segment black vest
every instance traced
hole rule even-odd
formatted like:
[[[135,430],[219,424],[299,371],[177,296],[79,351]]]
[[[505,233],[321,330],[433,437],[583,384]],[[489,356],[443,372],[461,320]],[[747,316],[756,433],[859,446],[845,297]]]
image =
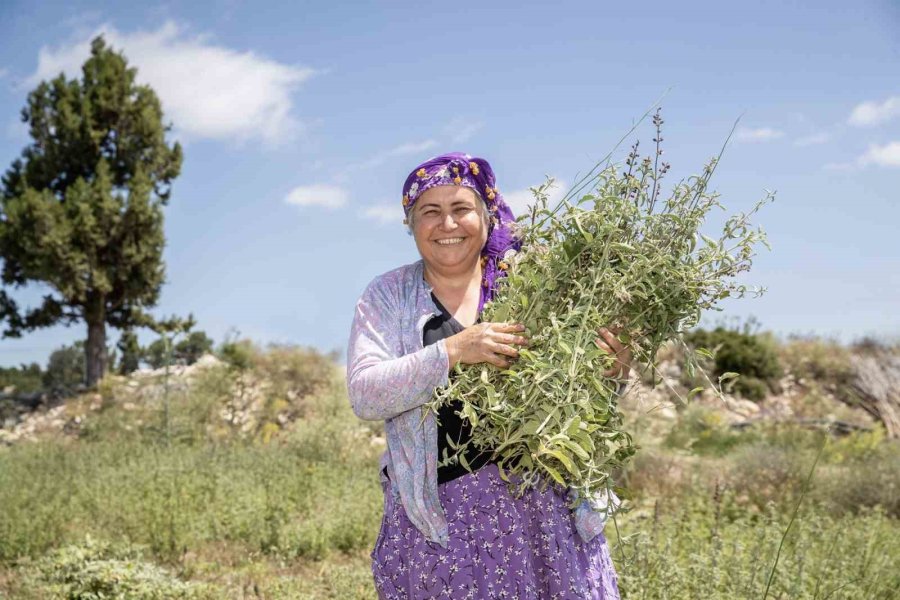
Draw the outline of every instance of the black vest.
[[[448,435],[457,445],[467,442],[471,437],[471,427],[467,420],[463,419],[455,413],[462,410],[462,402],[456,401],[448,405],[444,404],[439,408],[437,433],[438,461],[443,460],[445,449],[448,456],[452,456],[455,451],[446,440]],[[461,332],[464,328],[437,299],[432,292],[432,298],[441,313],[433,317],[426,323],[423,335],[423,345],[428,345]],[[491,452],[481,452],[471,444],[465,454],[466,459],[473,471],[496,460],[491,460]],[[438,483],[444,483],[470,473],[460,463],[438,468]],[[450,371],[450,378],[454,379],[455,373]]]

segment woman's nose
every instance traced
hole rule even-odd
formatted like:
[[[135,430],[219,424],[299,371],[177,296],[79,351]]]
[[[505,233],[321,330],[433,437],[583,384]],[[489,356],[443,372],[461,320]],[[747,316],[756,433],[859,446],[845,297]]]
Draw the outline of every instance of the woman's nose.
[[[456,223],[453,217],[452,213],[445,215],[442,224],[445,229],[452,229],[456,227]]]

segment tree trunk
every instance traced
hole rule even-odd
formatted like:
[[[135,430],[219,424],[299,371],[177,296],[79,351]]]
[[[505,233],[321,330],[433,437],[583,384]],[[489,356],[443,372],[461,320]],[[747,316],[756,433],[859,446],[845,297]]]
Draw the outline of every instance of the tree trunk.
[[[106,334],[105,327],[106,316],[105,311],[105,298],[101,295],[90,295],[84,312],[88,328],[88,335],[85,349],[86,359],[86,385],[93,388],[106,372],[107,362]]]

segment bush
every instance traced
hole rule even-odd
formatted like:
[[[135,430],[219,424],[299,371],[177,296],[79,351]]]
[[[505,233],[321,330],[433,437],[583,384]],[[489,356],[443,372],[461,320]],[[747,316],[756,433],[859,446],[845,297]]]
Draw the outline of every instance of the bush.
[[[270,344],[264,352],[252,353],[250,361],[260,377],[271,383],[271,398],[284,400],[293,417],[309,417],[309,401],[312,397],[326,390],[335,379],[337,374],[336,361],[338,357],[336,352],[324,354],[313,348],[283,344]],[[329,407],[337,406],[339,401],[327,403]]]
[[[245,370],[250,368],[254,360],[254,356],[260,352],[251,340],[243,339],[245,340],[230,340],[223,343],[219,348],[216,354],[220,359],[224,361],[232,367],[239,370]]]
[[[740,433],[732,431],[722,413],[698,404],[690,404],[680,413],[678,421],[669,432],[664,440],[666,447],[690,450],[699,454],[715,455],[720,456],[728,453],[731,449],[739,444],[751,440],[754,433]]]
[[[131,329],[123,331],[121,335],[117,347],[121,353],[121,357],[118,370],[121,375],[127,375],[138,369],[142,358],[143,352],[139,344],[137,336]]]
[[[732,463],[727,474],[727,480],[739,500],[745,500],[762,510],[770,501],[780,505],[795,498],[802,488],[812,462],[812,456],[807,461],[807,454],[789,450],[764,441],[760,441],[738,448],[730,458]]]
[[[62,390],[69,392],[84,384],[86,373],[85,350],[83,341],[78,341],[70,346],[63,346],[52,353],[49,358],[43,381],[44,387],[48,389]]]
[[[166,341],[162,338],[158,338],[152,342],[144,349],[143,358],[152,369],[158,369],[164,366],[166,362]],[[174,364],[174,358],[173,356],[171,364]]]
[[[815,485],[814,498],[825,505],[835,514],[856,514],[867,508],[881,507],[887,515],[900,519],[900,442],[892,441],[866,451],[862,456],[837,468],[829,469]]]
[[[174,358],[183,364],[188,365],[194,364],[202,355],[212,350],[213,342],[203,331],[194,331],[189,334],[187,338],[183,339],[176,344],[174,350]]]
[[[757,401],[763,399],[768,391],[778,391],[778,379],[784,373],[778,359],[777,344],[771,336],[766,334],[753,334],[748,331],[738,331],[720,326],[711,331],[701,329],[684,334],[685,343],[694,348],[708,348],[714,355],[714,373],[717,377],[727,372],[735,372],[741,375],[734,382],[733,390],[742,397]]]
[[[43,386],[43,373],[39,363],[32,363],[29,365],[21,364],[20,367],[0,367],[0,393],[7,387],[12,387],[15,392],[22,393],[36,392],[41,390]]]
[[[858,399],[851,386],[856,375],[850,359],[851,352],[834,340],[824,340],[814,337],[806,337],[794,336],[780,348],[780,359],[790,372],[804,387],[813,391],[823,390],[832,394],[839,400],[848,405],[855,405]]]
[[[780,349],[780,358],[789,371],[798,379],[844,385],[853,377],[853,371],[850,362],[850,352],[836,341],[819,339],[815,337],[792,336]]]
[[[833,440],[825,447],[823,459],[830,463],[841,464],[850,464],[862,462],[882,456],[886,436],[884,427],[879,424],[870,431],[856,431],[842,437]]]
[[[627,491],[627,497],[636,499],[645,498],[661,497],[668,498],[686,495],[690,492],[690,474],[686,472],[685,462],[678,457],[649,448],[639,450],[624,470],[620,483]]]
[[[143,551],[137,546],[128,544],[115,546],[107,542],[95,541],[88,535],[82,544],[63,547],[52,551],[35,564],[31,576],[31,583],[40,598],[67,600],[96,600],[104,598],[114,599],[145,600],[179,599],[190,600],[210,599],[219,597],[210,586],[181,581],[158,566],[143,560]]]

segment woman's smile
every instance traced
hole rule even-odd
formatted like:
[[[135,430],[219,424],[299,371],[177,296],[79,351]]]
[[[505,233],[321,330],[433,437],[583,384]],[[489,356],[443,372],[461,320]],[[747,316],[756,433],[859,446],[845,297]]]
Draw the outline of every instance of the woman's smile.
[[[436,241],[438,244],[447,246],[451,245],[455,245],[460,243],[466,239],[463,237],[456,237],[454,238],[448,238],[437,240]]]

